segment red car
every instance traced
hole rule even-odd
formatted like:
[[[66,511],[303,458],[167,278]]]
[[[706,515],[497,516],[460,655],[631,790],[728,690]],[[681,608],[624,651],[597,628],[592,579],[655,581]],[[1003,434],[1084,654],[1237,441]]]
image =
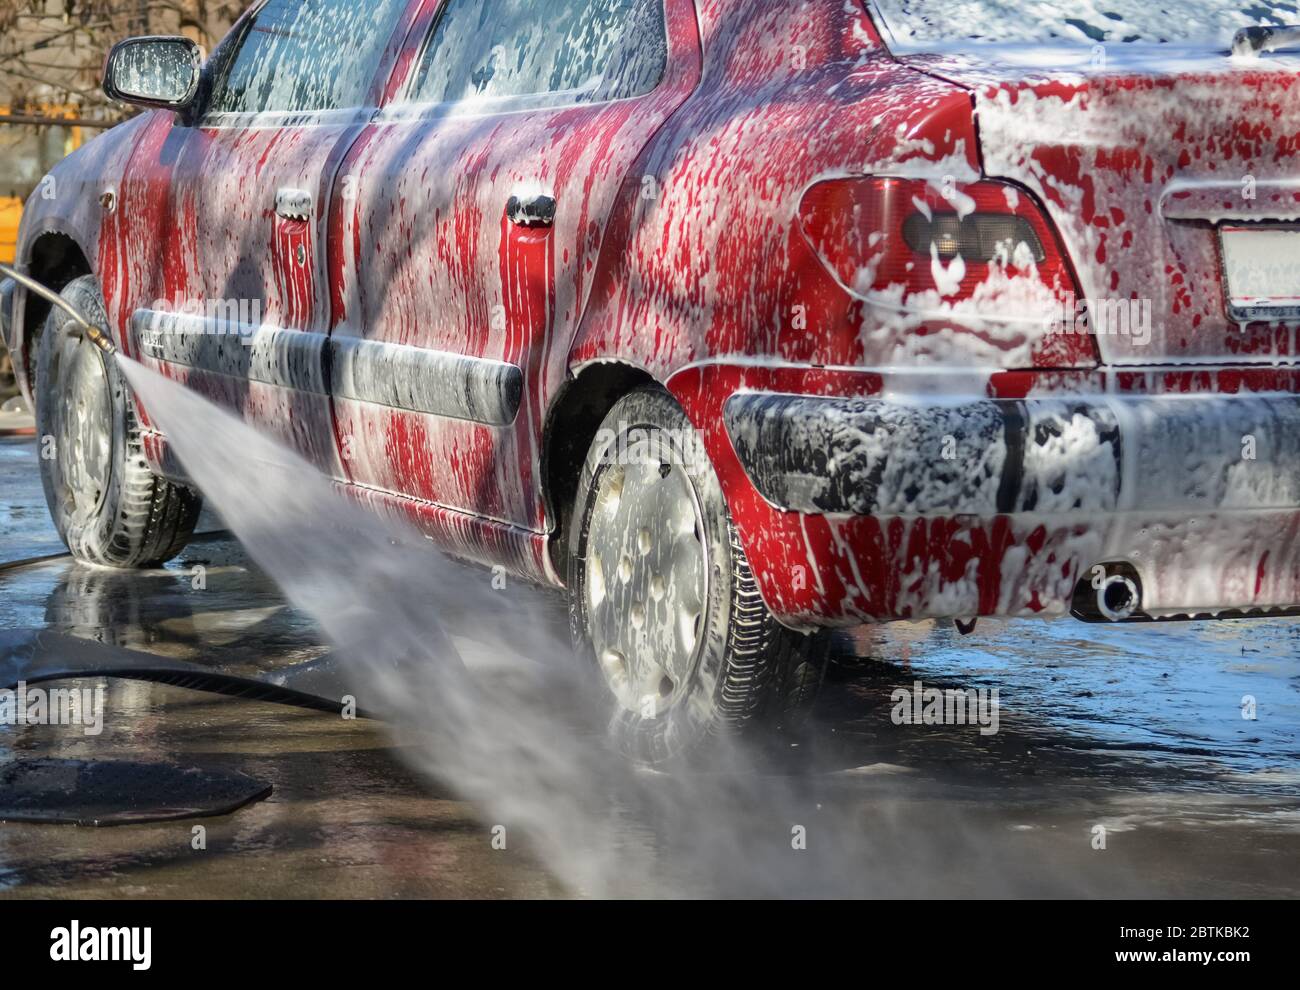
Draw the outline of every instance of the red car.
[[[150,109],[68,157],[26,208],[18,254],[22,273],[52,289],[126,353],[244,415],[380,512],[405,515],[447,551],[569,590],[575,631],[589,644],[640,753],[680,753],[719,728],[785,720],[816,684],[818,628],[924,617],[1055,616],[1118,620],[1274,614],[1300,604],[1300,74],[1293,4],[1117,0],[1091,22],[1072,4],[950,0],[263,0],[204,62],[186,39],[136,38],[116,46],[105,67],[108,94]],[[184,547],[200,506],[160,434],[78,320],[20,283],[4,287],[6,336],[54,456],[42,461],[53,518],[77,557],[118,566],[155,566]]]

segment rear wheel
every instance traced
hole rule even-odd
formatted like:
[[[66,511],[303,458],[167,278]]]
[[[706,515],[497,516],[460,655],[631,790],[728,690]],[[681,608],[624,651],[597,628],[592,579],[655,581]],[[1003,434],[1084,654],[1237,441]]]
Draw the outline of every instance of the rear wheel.
[[[584,464],[572,519],[568,577],[571,621],[576,640],[591,653],[613,699],[615,732],[631,756],[659,764],[696,751],[720,732],[789,727],[805,715],[821,676],[811,638],[781,627],[766,609],[729,515],[720,485],[699,439],[680,407],[666,391],[656,387],[636,390],[618,402],[606,417]]]
[[[46,498],[57,531],[75,557],[87,562],[123,568],[156,566],[176,555],[189,541],[201,509],[201,499],[191,490],[152,474],[143,452],[140,428],[132,395],[115,361],[81,335],[75,321],[61,309],[52,306],[36,347],[36,423],[41,446],[41,472]],[[61,295],[88,320],[109,331],[101,294],[93,276],[82,276],[69,283]]]

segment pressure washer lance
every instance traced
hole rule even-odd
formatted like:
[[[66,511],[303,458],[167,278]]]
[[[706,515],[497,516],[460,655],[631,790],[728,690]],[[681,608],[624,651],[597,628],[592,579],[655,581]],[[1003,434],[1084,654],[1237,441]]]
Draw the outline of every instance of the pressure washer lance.
[[[47,300],[67,313],[74,319],[86,338],[107,355],[114,355],[118,349],[109,336],[100,328],[89,321],[59,294],[35,280],[18,272],[8,265],[0,264],[0,274],[10,278],[23,287]]]

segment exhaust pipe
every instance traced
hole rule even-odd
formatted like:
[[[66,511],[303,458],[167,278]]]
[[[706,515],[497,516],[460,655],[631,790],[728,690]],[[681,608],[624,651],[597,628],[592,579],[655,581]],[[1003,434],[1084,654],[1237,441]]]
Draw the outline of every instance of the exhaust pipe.
[[[1105,579],[1096,593],[1096,610],[1104,617],[1113,622],[1130,618],[1140,608],[1140,592],[1135,582],[1125,575],[1113,574]]]
[[[1096,565],[1088,570],[1088,575],[1081,579],[1076,586],[1072,601],[1072,614],[1080,620],[1090,622],[1121,622],[1131,619],[1142,610],[1142,594],[1140,580],[1131,565],[1124,562],[1113,562]],[[1093,574],[1100,567],[1106,575],[1098,581]]]
[[[89,321],[60,295],[37,281],[18,272],[8,265],[0,264],[0,273],[32,292],[40,296],[72,316],[81,330],[82,334],[104,353],[111,356],[118,350],[110,337],[100,328]]]

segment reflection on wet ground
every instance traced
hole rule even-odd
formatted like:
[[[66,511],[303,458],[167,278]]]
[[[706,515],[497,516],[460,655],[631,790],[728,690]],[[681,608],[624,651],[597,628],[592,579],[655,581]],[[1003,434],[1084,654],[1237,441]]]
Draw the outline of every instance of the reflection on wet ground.
[[[770,802],[755,787],[750,812],[733,823],[737,841],[753,845],[755,870],[742,875],[708,875],[687,855],[694,837],[677,821],[655,821],[611,795],[609,812],[629,847],[652,850],[662,870],[654,876],[627,876],[621,892],[631,895],[750,894],[924,896],[1293,896],[1300,891],[1300,662],[1300,623],[1296,619],[1101,628],[1065,622],[987,622],[965,638],[947,624],[911,623],[841,638],[810,728],[765,761],[765,771],[789,784]],[[105,687],[104,732],[90,737],[78,726],[0,726],[0,762],[42,758],[164,761],[244,774],[274,786],[270,797],[227,816],[203,819],[207,849],[193,848],[192,820],[100,829],[16,823],[0,824],[0,896],[144,896],[541,897],[581,894],[556,880],[520,840],[494,850],[492,827],[471,804],[406,768],[403,738],[375,722],[153,683],[95,677],[61,681],[64,687]],[[311,621],[291,608],[226,536],[202,538],[164,570],[132,574],[80,567],[61,558],[0,571],[0,629],[11,648],[43,631],[76,638],[89,663],[145,655],[268,683],[330,659]],[[56,550],[40,501],[31,440],[0,449],[0,483],[0,561]],[[894,725],[890,694],[919,680],[927,686],[999,688],[999,732],[982,736],[975,726]],[[465,660],[491,676],[491,657],[476,656],[472,629],[452,630]],[[560,601],[545,591],[527,591],[552,601],[557,626],[564,622]],[[791,848],[797,825],[806,837],[806,849]],[[1244,699],[1253,699],[1256,719],[1242,718]],[[489,581],[492,575],[467,569],[465,579]]]
[[[64,549],[50,523],[37,470],[35,439],[0,436],[0,549],[0,560],[13,560],[59,552]]]

